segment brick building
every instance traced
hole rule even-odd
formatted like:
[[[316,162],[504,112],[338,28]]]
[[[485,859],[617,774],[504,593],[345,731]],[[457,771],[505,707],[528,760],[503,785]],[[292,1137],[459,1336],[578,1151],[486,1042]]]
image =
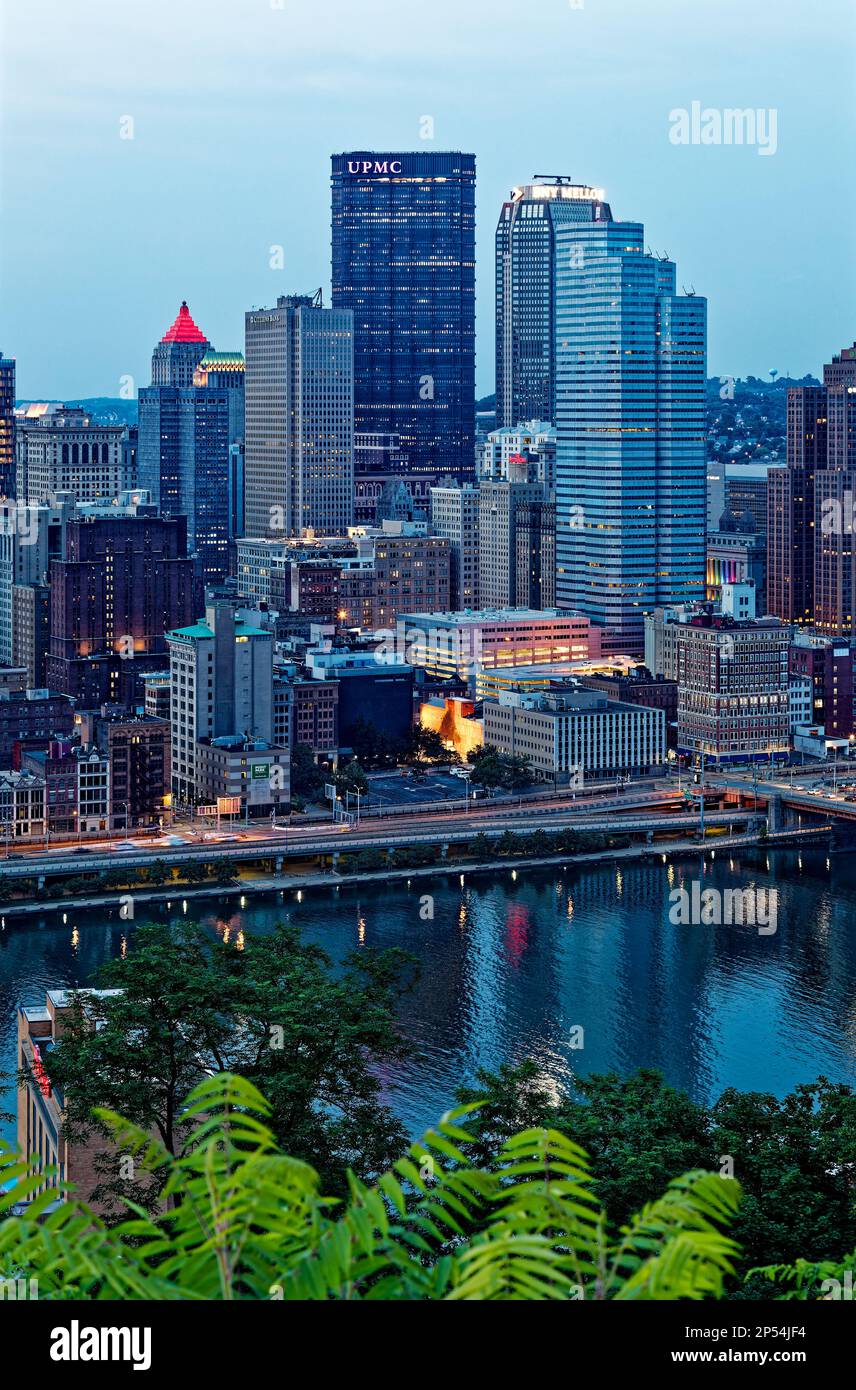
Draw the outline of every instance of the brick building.
[[[186,555],[186,524],[183,518],[167,519],[145,514],[126,514],[112,518],[101,516],[73,520],[67,525],[65,558],[50,562],[51,610],[50,648],[46,663],[47,684],[74,697],[81,706],[92,708],[114,701],[129,705],[142,701],[144,675],[168,667],[165,632],[192,620],[194,612],[194,564]]]

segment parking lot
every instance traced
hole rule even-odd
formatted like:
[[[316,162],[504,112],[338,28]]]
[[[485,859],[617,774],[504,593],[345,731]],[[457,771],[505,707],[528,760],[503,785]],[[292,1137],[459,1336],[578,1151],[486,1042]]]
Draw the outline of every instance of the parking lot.
[[[399,772],[369,777],[369,806],[376,807],[385,805],[394,806],[417,806],[439,801],[456,800],[463,802],[467,788],[467,781],[450,773],[431,771],[422,779],[415,778],[408,772],[405,776]]]

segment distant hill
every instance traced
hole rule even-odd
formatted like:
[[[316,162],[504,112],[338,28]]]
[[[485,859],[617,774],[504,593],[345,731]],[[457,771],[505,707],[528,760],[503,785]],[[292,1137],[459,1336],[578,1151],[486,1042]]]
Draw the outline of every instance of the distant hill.
[[[48,404],[61,404],[81,407],[98,423],[111,424],[138,425],[138,404],[136,399],[127,400],[119,398],[97,397],[95,398],[67,398],[61,401],[54,399],[47,401]],[[37,403],[43,403],[43,397],[39,400],[17,400],[15,406],[22,407]]]
[[[820,386],[820,380],[808,374],[799,380],[785,376],[777,376],[774,380],[750,376],[746,378],[733,378],[735,396],[742,394],[758,395],[763,394],[784,396],[790,387]],[[715,376],[707,378],[707,395],[720,397],[723,389],[733,379],[727,376]]]

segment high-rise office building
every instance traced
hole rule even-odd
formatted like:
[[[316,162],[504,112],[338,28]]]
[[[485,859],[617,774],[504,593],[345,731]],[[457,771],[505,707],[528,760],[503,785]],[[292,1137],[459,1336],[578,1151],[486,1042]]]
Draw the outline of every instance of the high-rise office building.
[[[177,317],[154,350],[152,357],[152,386],[171,386],[179,388],[191,388],[197,366],[211,345],[192,318],[186,301],[182,301]]]
[[[602,191],[576,184],[565,176],[536,176],[532,183],[515,187],[501,209],[495,236],[496,383],[496,427],[513,427],[525,420],[555,421],[555,307],[557,228],[565,222],[589,221],[589,207],[593,204],[599,217],[609,218],[609,208],[602,200]]]
[[[479,605],[479,510],[480,488],[472,484],[431,487],[430,498],[432,530],[436,536],[448,538],[450,551],[450,605],[453,610],[477,609]]]
[[[195,559],[202,584],[221,581],[228,570],[228,545],[230,533],[230,502],[231,450],[243,440],[244,363],[240,353],[215,353],[183,303],[176,321],[152,353],[152,385],[139,392],[139,440],[138,449],[140,486],[148,490],[164,516],[186,516],[188,551]]]
[[[195,803],[201,795],[215,799],[224,794],[233,773],[237,771],[239,797],[257,802],[255,782],[266,781],[266,801],[271,801],[269,772],[273,731],[273,633],[253,626],[238,616],[234,602],[213,593],[207,596],[205,618],[167,633],[171,679],[171,759],[173,791],[180,803]],[[287,765],[287,756],[280,750],[273,762]],[[278,790],[287,789],[287,778]]]
[[[249,311],[245,317],[246,349],[246,439],[244,465],[246,536],[298,536],[313,530],[325,535],[343,531],[352,523],[354,482],[353,315],[348,308],[323,308],[320,293],[315,296],[279,296],[275,308]]]
[[[26,669],[26,684],[29,689],[44,688],[46,684],[46,660],[49,649],[50,625],[50,587],[45,583],[32,583],[12,586],[12,654],[15,665]]]
[[[675,263],[645,253],[642,224],[613,221],[608,206],[593,189],[590,197],[577,199],[574,219],[556,223],[556,400],[557,604],[582,611],[603,630],[603,652],[642,654],[644,613],[657,605],[703,598],[705,577],[706,481],[705,442],[706,300],[692,293],[677,295]]]
[[[549,500],[547,490],[542,483],[527,481],[526,465],[521,463],[519,475],[510,474],[507,480],[482,479],[479,490],[479,605],[484,608],[503,608],[518,605],[518,513],[525,507]]]
[[[15,359],[7,359],[0,352],[0,497],[14,496],[15,484]]]
[[[856,630],[856,342],[823,365],[823,389],[816,393],[818,414],[825,414],[825,456],[814,472],[814,627],[828,637],[852,637]]]
[[[817,471],[826,467],[827,445],[827,412],[825,387],[789,388],[787,403],[787,467],[771,468],[767,475],[767,526],[768,570],[766,611],[793,625],[811,625],[814,620],[814,527],[815,479]]]
[[[332,293],[334,306],[354,312],[354,386],[356,430],[360,433],[397,437],[401,470],[439,482],[472,480],[475,427],[475,156],[456,152],[383,153],[356,151],[332,156]]]
[[[21,635],[15,633],[14,616],[14,596],[16,587],[46,584],[52,559],[61,557],[64,551],[66,523],[75,510],[70,499],[57,499],[56,505],[8,501],[0,504],[0,664],[11,664]]]
[[[773,618],[740,621],[727,614],[718,615],[704,614],[674,624],[678,689],[678,751],[693,755],[705,754],[715,764],[786,756],[789,746],[788,626]]]
[[[131,466],[135,458],[125,448],[127,430],[122,426],[98,424],[79,406],[62,406],[43,415],[18,421],[16,432],[16,495],[19,500],[44,501],[57,492],[69,493],[76,502],[84,503],[106,498],[111,499],[138,485],[135,470]]]
[[[550,423],[542,420],[521,421],[515,426],[498,428],[489,432],[480,448],[479,478],[507,479],[510,473],[519,476],[521,463],[526,464],[526,476],[529,481],[539,481],[551,488],[555,486],[556,431]]]
[[[768,462],[750,463],[727,462],[724,467],[724,487],[725,503],[713,520],[717,524],[723,511],[727,510],[740,519],[747,513],[751,514],[757,531],[766,536],[768,520],[767,510],[768,490],[768,476],[771,466]],[[707,498],[710,505],[710,491]]]
[[[427,515],[430,510],[431,476],[413,473],[408,467],[408,456],[402,449],[397,436],[374,433],[355,433],[354,448],[354,524],[376,525],[382,518],[379,511],[382,500],[392,488],[405,488],[410,498],[410,511]]]
[[[194,564],[186,555],[186,524],[184,518],[164,519],[130,507],[122,514],[75,518],[66,524],[64,558],[50,561],[51,615],[50,649],[46,663],[48,686],[75,698],[83,708],[95,708],[105,703],[134,704],[143,697],[143,676],[166,666],[165,630],[190,620],[194,610]]]
[[[555,607],[555,589],[556,567],[555,556],[556,514],[554,500],[544,497],[526,502],[517,509],[515,521],[516,577],[515,604],[521,608],[544,609]]]

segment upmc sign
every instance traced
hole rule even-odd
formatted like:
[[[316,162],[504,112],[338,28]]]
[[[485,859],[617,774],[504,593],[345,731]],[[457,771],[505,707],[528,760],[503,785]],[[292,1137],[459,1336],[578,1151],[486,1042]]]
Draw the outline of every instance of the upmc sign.
[[[348,160],[347,165],[348,174],[367,176],[381,176],[400,175],[402,171],[402,164],[400,160]]]

